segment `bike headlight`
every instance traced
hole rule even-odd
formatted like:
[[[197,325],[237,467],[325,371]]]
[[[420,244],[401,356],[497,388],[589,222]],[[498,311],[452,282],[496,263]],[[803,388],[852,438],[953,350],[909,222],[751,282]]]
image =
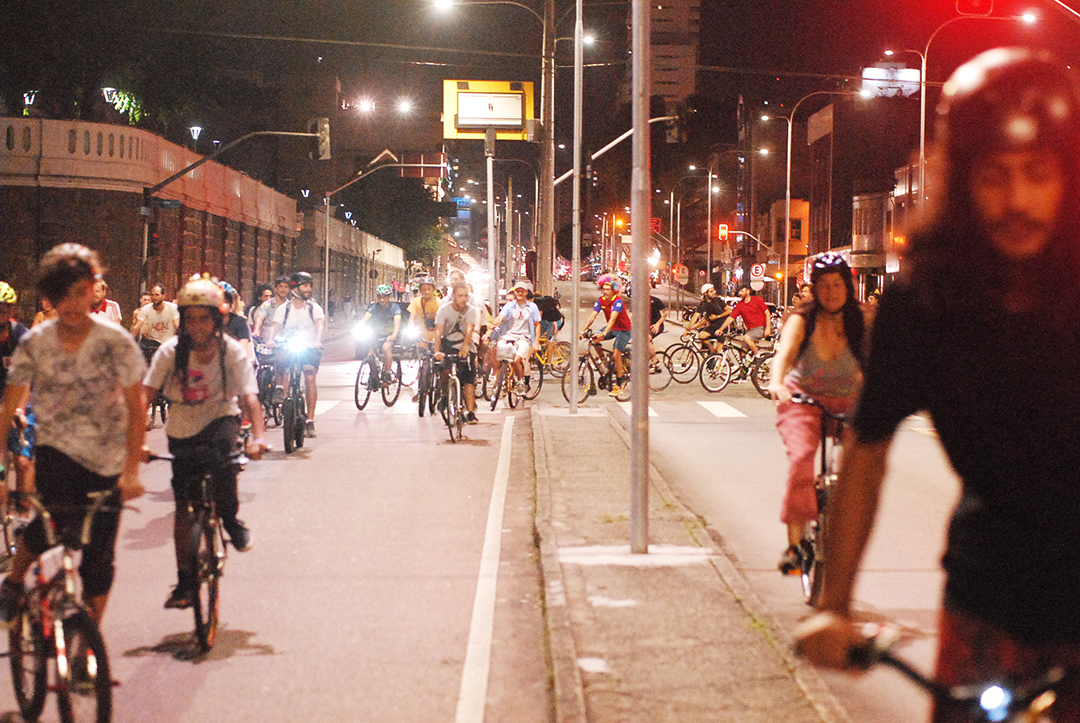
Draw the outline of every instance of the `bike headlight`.
[[[297,353],[305,351],[308,347],[308,343],[300,338],[298,337],[292,337],[287,343],[287,350],[292,353]]]
[[[986,712],[988,721],[1004,721],[1008,713],[1009,706],[1012,701],[1012,696],[1009,691],[999,686],[995,685],[983,690],[979,700],[981,708]]]
[[[414,339],[418,338],[419,334],[419,330],[416,326],[410,325],[405,328],[404,335],[407,338]]]
[[[372,334],[371,330],[365,323],[358,323],[353,329],[353,336],[357,339],[366,339],[371,338]]]

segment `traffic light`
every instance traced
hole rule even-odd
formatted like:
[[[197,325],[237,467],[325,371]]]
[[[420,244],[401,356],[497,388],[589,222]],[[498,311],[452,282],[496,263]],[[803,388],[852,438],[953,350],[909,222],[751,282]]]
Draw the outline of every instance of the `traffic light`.
[[[310,157],[314,160],[330,160],[331,154],[329,128],[329,122],[328,118],[313,118],[308,121],[308,132],[316,135],[311,140],[311,146]]]
[[[157,223],[152,222],[148,224],[147,235],[147,257],[157,257],[160,252],[160,241]]]
[[[729,233],[727,224],[719,224],[719,238],[722,242],[728,240]]]
[[[665,139],[667,143],[677,143],[686,141],[686,137],[684,125],[687,110],[677,102],[673,100],[665,100],[665,115],[673,118],[665,122],[665,126],[666,134]]]

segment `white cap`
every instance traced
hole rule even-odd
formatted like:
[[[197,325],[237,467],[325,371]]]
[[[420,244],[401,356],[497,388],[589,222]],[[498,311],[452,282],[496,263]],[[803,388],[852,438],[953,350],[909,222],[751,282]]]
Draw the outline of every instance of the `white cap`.
[[[715,289],[714,285],[710,283],[704,283],[701,288],[701,294],[704,295],[707,291]]]

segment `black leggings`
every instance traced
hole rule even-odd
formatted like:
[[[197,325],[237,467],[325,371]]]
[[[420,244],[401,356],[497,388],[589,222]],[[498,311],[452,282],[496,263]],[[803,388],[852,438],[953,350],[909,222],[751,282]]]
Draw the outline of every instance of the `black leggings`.
[[[239,417],[222,417],[213,421],[197,434],[189,438],[168,438],[168,448],[174,459],[172,463],[172,486],[177,506],[200,499],[199,485],[207,472],[213,472],[213,492],[217,511],[222,520],[231,523],[236,517],[239,507],[237,492],[237,471],[236,466],[224,463],[236,448],[240,425]]]
[[[117,490],[118,476],[105,477],[92,472],[58,450],[47,446],[37,447],[35,462],[35,479],[38,496],[52,516],[55,530],[79,535],[88,502],[86,495],[90,492],[106,490]],[[116,503],[108,505],[96,514],[92,524],[89,544],[83,550],[79,572],[82,580],[84,599],[88,600],[108,594],[115,578],[115,548],[120,516],[118,495]],[[38,516],[23,531],[22,541],[36,557],[48,548],[42,517]]]

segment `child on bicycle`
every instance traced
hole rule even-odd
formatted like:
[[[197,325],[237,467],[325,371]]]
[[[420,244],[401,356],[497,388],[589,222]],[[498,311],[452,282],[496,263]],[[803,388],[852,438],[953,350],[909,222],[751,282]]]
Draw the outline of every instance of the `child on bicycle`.
[[[114,490],[125,500],[141,496],[144,491],[137,475],[145,431],[146,407],[140,382],[146,364],[133,338],[120,325],[90,312],[95,303],[94,285],[103,271],[96,252],[78,244],[64,243],[46,252],[39,265],[37,289],[56,309],[56,317],[27,331],[13,354],[0,413],[0,429],[8,430],[17,409],[24,408],[32,392],[37,418],[37,447],[35,453],[35,483],[41,500],[60,530],[81,522],[88,492]],[[94,517],[89,543],[83,550],[79,568],[84,598],[95,621],[100,623],[115,575],[115,546],[120,514],[117,506]],[[44,522],[40,516],[22,531],[8,576],[0,586],[0,624],[11,625],[23,593],[23,579],[33,560],[47,549]]]
[[[179,291],[180,326],[178,335],[162,344],[154,356],[143,383],[149,396],[162,388],[171,405],[165,429],[172,461],[172,485],[175,499],[174,540],[177,564],[177,584],[164,605],[168,608],[190,608],[195,590],[195,570],[191,569],[190,530],[193,523],[189,503],[198,499],[200,482],[209,471],[213,476],[213,492],[217,510],[234,548],[241,552],[251,549],[251,536],[247,527],[237,517],[239,506],[237,494],[237,468],[228,460],[238,445],[241,404],[252,421],[252,439],[246,444],[247,455],[257,459],[268,448],[263,439],[264,426],[253,369],[241,344],[223,332],[227,307],[223,291],[213,279],[195,276]]]

